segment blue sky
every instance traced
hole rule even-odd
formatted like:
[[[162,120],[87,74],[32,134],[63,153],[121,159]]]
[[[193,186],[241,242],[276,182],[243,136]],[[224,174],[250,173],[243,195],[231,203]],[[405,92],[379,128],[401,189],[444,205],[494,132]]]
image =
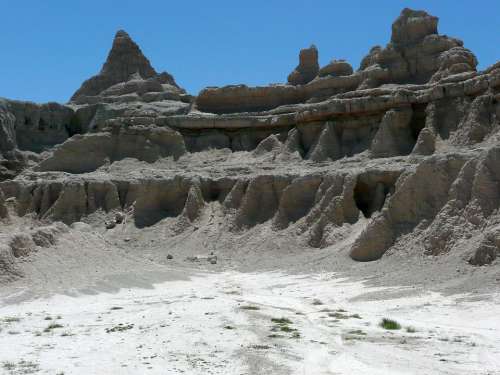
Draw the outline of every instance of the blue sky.
[[[370,0],[328,1],[263,0],[243,1],[171,1],[123,0],[117,1],[95,0],[0,0],[0,45],[2,51],[0,61],[0,97],[28,100],[39,102],[53,101],[66,102],[82,81],[98,72],[106,58],[115,32],[124,28],[139,45],[157,71],[169,71],[181,86],[194,95],[203,87],[241,83],[257,85],[286,81],[287,74],[297,65],[299,50],[313,43],[318,47],[321,66],[334,58],[346,58],[357,70],[361,58],[376,44],[385,45],[390,37],[391,24],[404,7],[423,9],[440,18],[439,32],[460,38],[477,55],[481,69],[500,60],[500,0],[432,0],[422,1]]]

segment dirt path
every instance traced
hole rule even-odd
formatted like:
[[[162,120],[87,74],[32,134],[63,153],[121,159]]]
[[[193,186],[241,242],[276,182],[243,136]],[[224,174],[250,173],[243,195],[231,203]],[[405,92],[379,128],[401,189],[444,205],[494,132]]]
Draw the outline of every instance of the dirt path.
[[[337,278],[331,274],[292,276],[279,273],[246,274],[233,272],[197,274],[186,280],[164,282],[151,289],[129,288],[112,294],[104,293],[73,296],[62,295],[15,304],[4,302],[0,305],[0,373],[83,374],[331,374],[500,374],[500,304],[497,296],[486,296],[480,301],[472,301],[466,296],[445,297],[434,293],[411,293],[400,288],[372,288]],[[381,328],[378,323],[385,317],[392,318],[401,324],[401,329],[392,331]]]

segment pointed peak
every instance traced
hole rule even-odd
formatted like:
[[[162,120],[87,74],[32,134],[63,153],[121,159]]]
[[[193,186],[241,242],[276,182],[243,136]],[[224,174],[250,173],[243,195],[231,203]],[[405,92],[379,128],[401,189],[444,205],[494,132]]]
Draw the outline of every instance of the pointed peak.
[[[130,37],[128,33],[125,30],[121,29],[117,31],[115,35],[115,39],[118,38],[129,38],[130,40]]]

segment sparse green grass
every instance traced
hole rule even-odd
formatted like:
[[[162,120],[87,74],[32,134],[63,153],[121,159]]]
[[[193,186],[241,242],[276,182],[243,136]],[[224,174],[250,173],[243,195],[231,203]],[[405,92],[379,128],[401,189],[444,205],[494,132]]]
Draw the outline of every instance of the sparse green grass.
[[[417,330],[413,327],[411,326],[407,326],[409,327],[406,327],[406,332],[411,333],[415,333],[416,331]]]
[[[63,325],[56,323],[52,323],[48,325],[44,330],[44,332],[49,332],[53,330],[53,329],[62,328],[63,328]]]
[[[391,319],[385,318],[383,318],[379,325],[383,328],[387,330],[397,330],[401,329],[401,325],[396,321]]]
[[[300,338],[300,334],[297,329],[289,326],[294,323],[289,319],[284,317],[280,318],[271,318],[271,321],[276,324],[271,328],[272,333],[273,332],[277,332],[278,331],[288,333],[292,333],[291,338]],[[272,334],[268,337],[280,338],[278,337],[283,337],[283,336],[276,334]]]
[[[347,311],[340,309],[340,311],[338,310],[334,312],[328,313],[328,316],[337,319],[348,319],[352,318],[357,319],[362,319],[362,318],[358,313],[349,315],[345,313]]]
[[[125,324],[121,323],[120,324],[114,327],[105,329],[106,333],[120,332],[131,329],[135,326],[133,324],[123,325]]]
[[[273,333],[269,335],[268,334],[268,338],[284,338],[284,336],[279,334]]]
[[[241,306],[240,309],[245,310],[256,311],[261,309],[257,306],[249,305],[243,305],[245,306]]]
[[[286,332],[288,333],[297,331],[296,329],[291,327],[287,325],[280,325],[279,328],[282,332]]]
[[[291,324],[293,323],[290,319],[283,317],[281,318],[271,318],[271,320],[273,323],[280,324]]]
[[[332,313],[328,313],[328,316],[337,319],[347,319],[349,318],[348,315],[343,314],[343,313],[338,312],[334,312]]]

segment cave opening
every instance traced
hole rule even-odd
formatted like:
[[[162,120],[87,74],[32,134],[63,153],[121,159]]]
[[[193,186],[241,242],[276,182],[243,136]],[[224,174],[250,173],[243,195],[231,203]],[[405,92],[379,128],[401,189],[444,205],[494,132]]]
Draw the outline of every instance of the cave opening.
[[[365,218],[370,218],[374,212],[381,210],[385,202],[386,196],[391,192],[391,186],[381,181],[364,181],[359,179],[354,189],[354,199],[357,207],[363,214]]]
[[[415,144],[417,140],[421,130],[425,127],[426,119],[426,111],[427,103],[418,103],[412,105],[413,112],[410,123],[410,127],[412,139]]]

